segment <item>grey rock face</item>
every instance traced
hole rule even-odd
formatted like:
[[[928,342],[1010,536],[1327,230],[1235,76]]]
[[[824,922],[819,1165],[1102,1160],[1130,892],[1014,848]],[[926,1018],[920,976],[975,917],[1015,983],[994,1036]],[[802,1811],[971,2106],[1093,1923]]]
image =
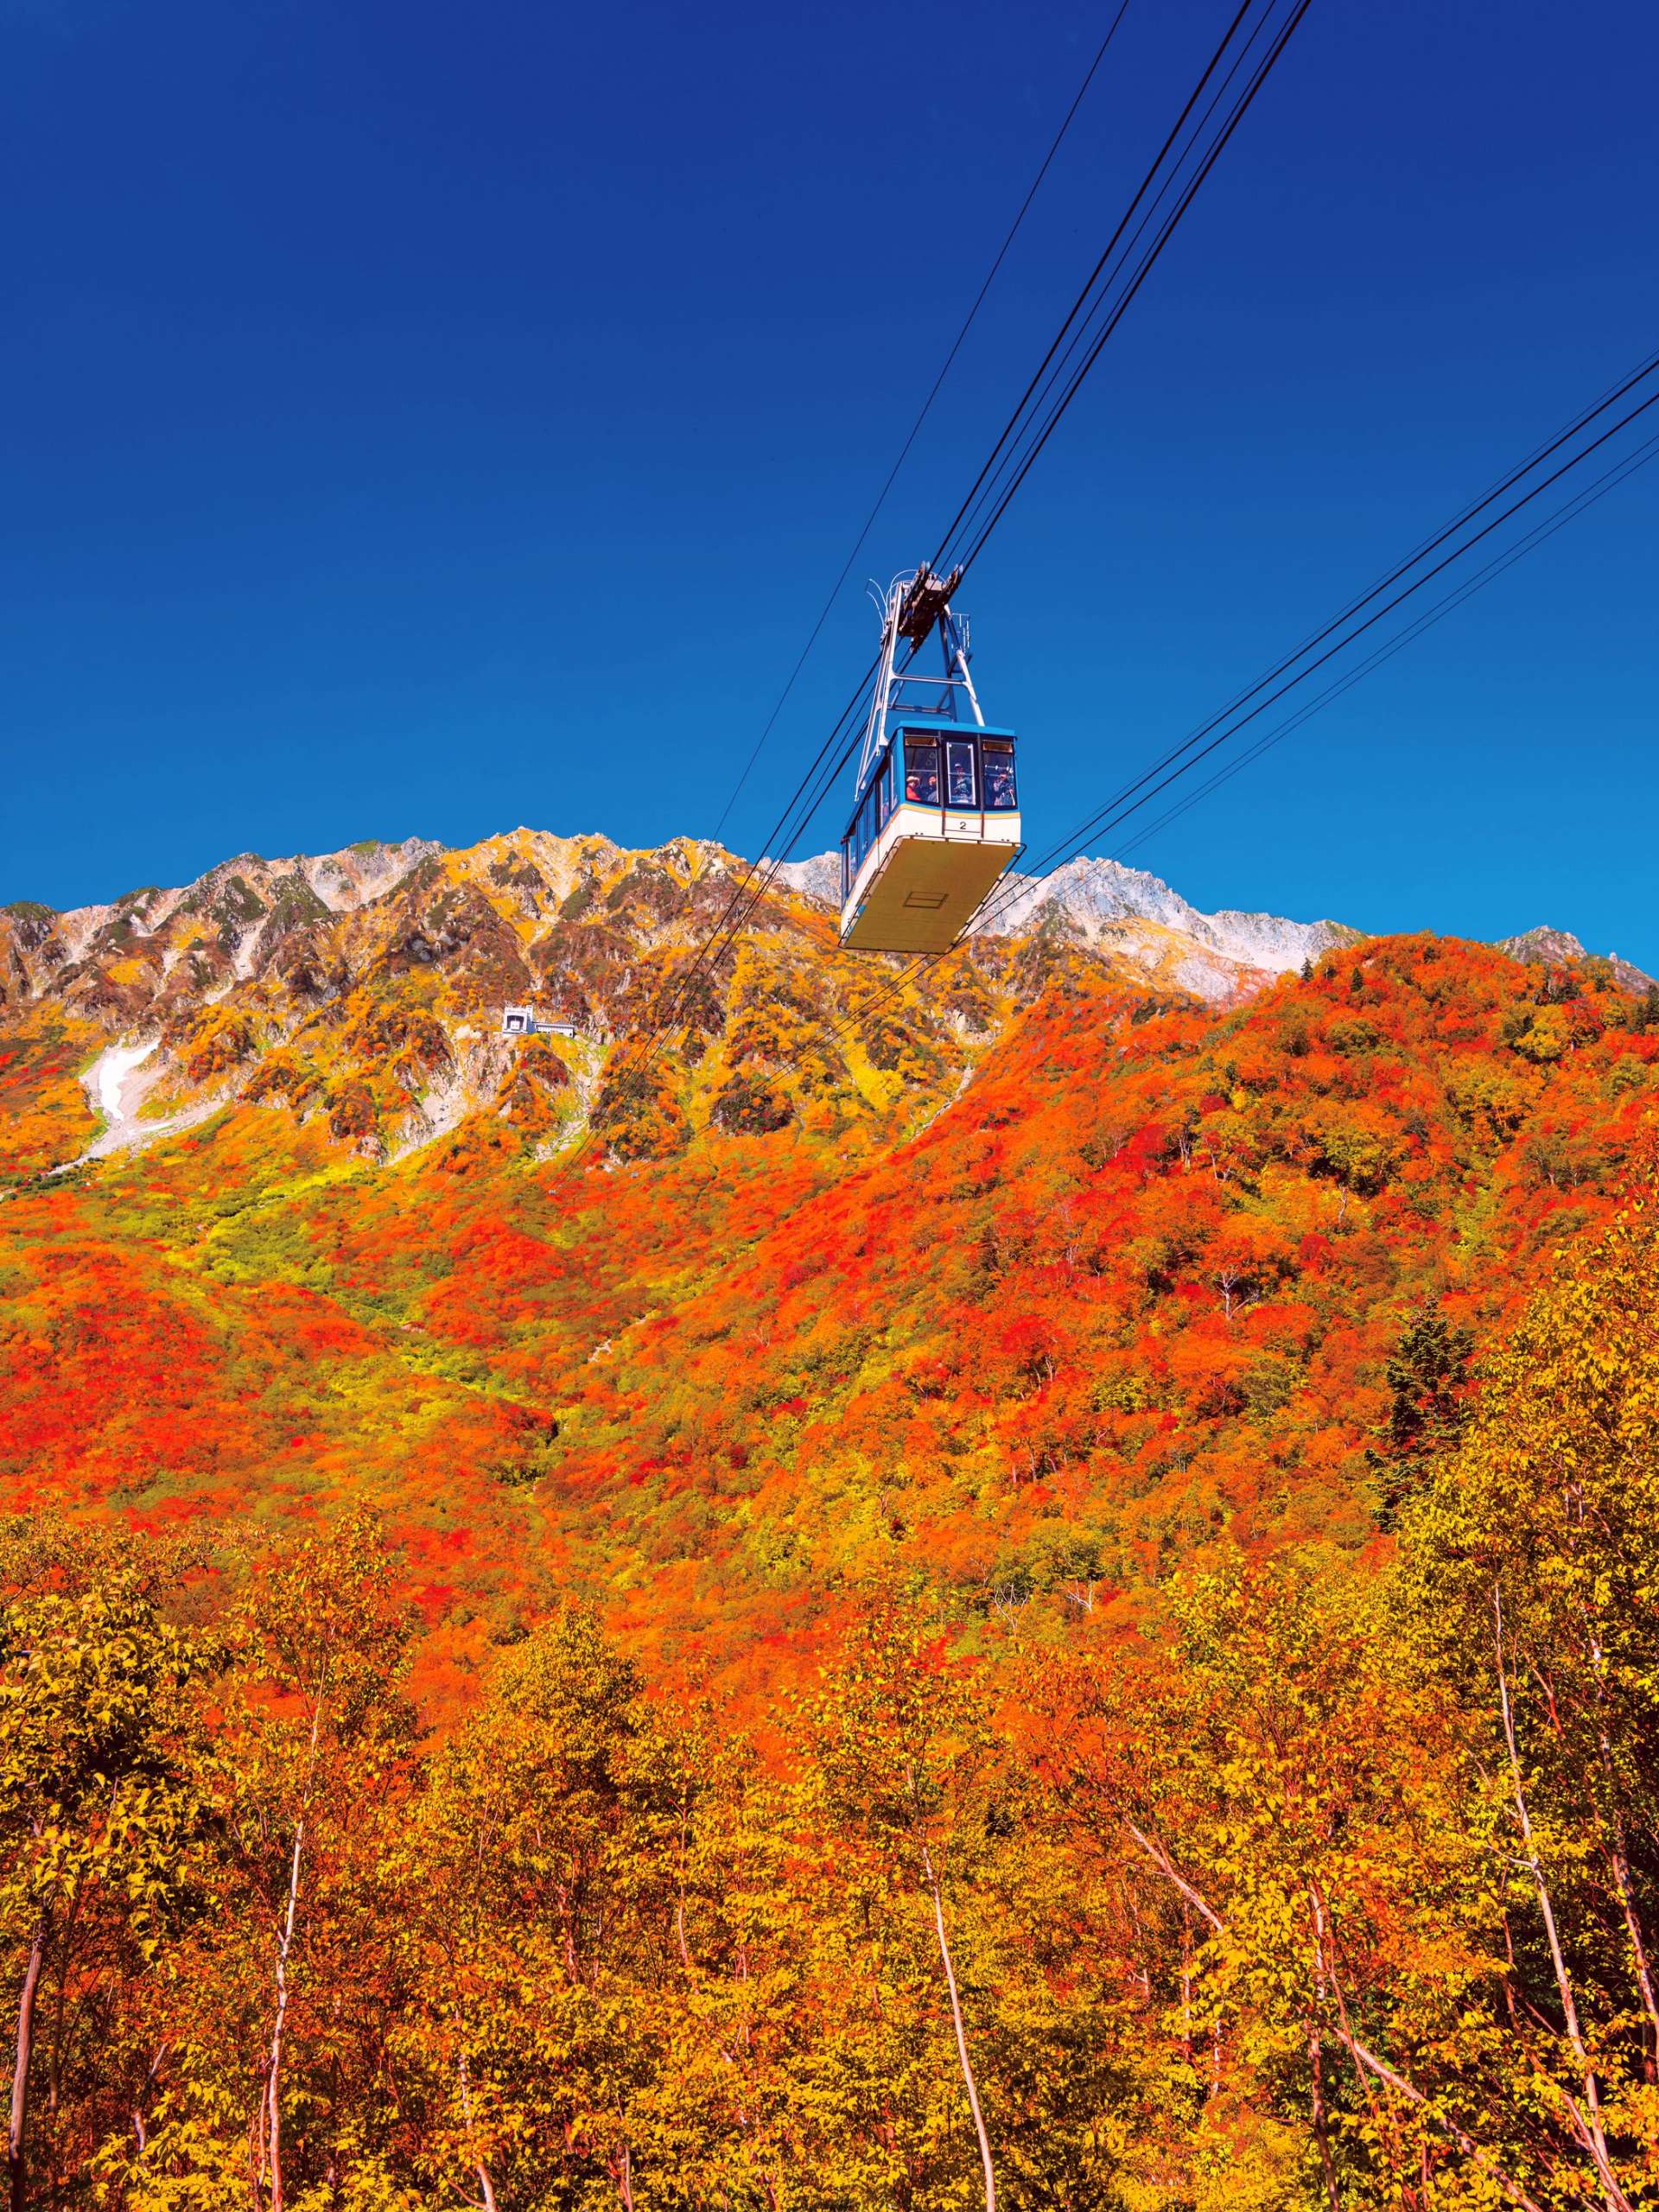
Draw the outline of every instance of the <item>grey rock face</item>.
[[[1591,957],[1582,942],[1573,933],[1552,926],[1541,925],[1497,942],[1497,949],[1529,965],[1566,966]],[[1613,952],[1605,956],[1621,988],[1639,994],[1659,986],[1652,976]]]
[[[1011,936],[1045,929],[1090,944],[1126,923],[1151,922],[1193,941],[1195,946],[1239,966],[1268,973],[1288,972],[1335,944],[1354,941],[1361,933],[1331,920],[1300,923],[1268,914],[1226,911],[1205,915],[1156,876],[1109,859],[1077,859],[1041,879],[1009,875],[998,888],[975,926],[976,932]],[[841,896],[838,855],[827,853],[778,868],[777,879],[801,896],[832,906]]]

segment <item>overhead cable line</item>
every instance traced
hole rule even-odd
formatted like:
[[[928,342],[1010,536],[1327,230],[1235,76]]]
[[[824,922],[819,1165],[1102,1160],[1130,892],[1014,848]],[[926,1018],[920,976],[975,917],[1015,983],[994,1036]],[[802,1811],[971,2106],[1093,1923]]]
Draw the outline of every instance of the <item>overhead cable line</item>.
[[[820,612],[812,630],[751,752],[712,833],[717,840],[808,659],[962,347],[1126,14],[1130,0],[1121,0],[1117,9],[933,381]]]
[[[937,572],[959,564],[964,569],[978,556],[1041,449],[1053,432],[1110,335],[1167,244],[1174,230],[1310,4],[1310,0],[1295,0],[1290,12],[1280,26],[1193,174],[1188,178],[1121,292],[1112,300],[1104,325],[1090,343],[1086,357],[1069,378],[1059,397],[1037,419],[1028,443],[1014,447],[1017,473],[999,494],[995,512],[979,531],[970,547],[962,553],[949,550],[957,522],[971,511],[975,499],[972,489],[940,543],[940,550],[929,564]],[[1064,333],[1083,309],[1086,324],[1106,296],[1097,296],[1091,307],[1085,303],[1101,270],[1112,256],[1109,246],[1061,327]],[[1240,9],[1182,113],[1189,116],[1204,86],[1214,74],[1246,10]],[[1275,0],[1268,0],[1268,9],[1249,31],[1216,98],[1218,102],[1249,50],[1270,18]],[[1132,247],[1194,143],[1190,137],[1168,179],[1152,194],[1147,214],[1130,241]],[[850,744],[829,772],[823,796],[827,796],[829,782],[846,766],[853,748]],[[1137,189],[1130,211],[1146,196],[1157,168],[1156,163]],[[1179,123],[1160,148],[1160,162],[1179,135]],[[1198,129],[1202,130],[1217,102],[1213,100]],[[996,442],[1001,448],[1009,436],[1007,424]],[[1119,223],[1113,238],[1122,238],[1128,216]],[[976,480],[976,489],[986,480],[988,464]],[[1027,397],[1040,379],[1041,369],[1027,388]],[[1052,359],[1057,346],[1052,345],[1045,360]],[[1010,424],[1025,406],[1023,397]]]
[[[1619,377],[1560,428],[1497,478],[1463,512],[1472,516],[1549,454],[1622,395],[1636,387],[1659,363],[1658,349],[1631,370]],[[1351,609],[1366,602],[1374,593],[1385,588],[1392,575],[1402,574],[1439,543],[1446,533],[1444,526],[1428,535],[1349,604]],[[1294,649],[1292,658],[1307,650],[1328,625],[1322,625],[1320,629],[1310,633]]]
[[[1166,774],[1157,772],[1187,750],[1185,747],[1173,748],[1161,761],[1049,849],[1036,863],[1036,879],[1077,855],[1090,838],[1113,831],[1188,772],[1197,762],[1214,753],[1396,607],[1424,588],[1445,569],[1537,498],[1659,402],[1656,391],[1511,506],[1288,681]],[[1206,791],[1332,701],[1496,576],[1651,458],[1654,442],[1650,440],[1555,511],[1541,526],[1498,555],[1370,656],[1271,732],[1245,756],[1202,789]],[[976,919],[981,930],[1007,917],[1032,887],[1033,876],[993,897]],[[1233,711],[1230,708],[1194,734],[1205,734]],[[895,981],[901,984],[919,970],[914,967]],[[1319,642],[1328,632],[1319,632],[1312,642]]]
[[[1034,442],[1021,448],[1017,441],[1012,450],[1018,474],[1001,491],[995,512],[981,531],[969,553],[961,558],[963,568],[979,553],[1040,450],[1071,403],[1106,341],[1154,264],[1179,221],[1291,35],[1305,13],[1311,0],[1299,0],[1274,37],[1266,53],[1260,58],[1250,82],[1231,111],[1220,134],[1211,143],[1197,171],[1181,188],[1178,200],[1167,214],[1158,234],[1135,269],[1132,282],[1111,305],[1106,324],[1091,340],[1086,359],[1069,379],[1059,401],[1035,419],[1038,426]],[[1137,190],[1105,253],[1101,257],[1063,324],[1061,335],[1083,314],[1077,336],[1087,336],[1089,326],[1105,294],[1099,295],[1090,305],[1089,298],[1103,268],[1112,257],[1113,245],[1120,239],[1135,209],[1147,195],[1160,163],[1180,133],[1181,124],[1190,114],[1205,85],[1214,76],[1227,48],[1253,0],[1247,0],[1233,19],[1178,121]],[[1125,251],[1125,258],[1141,238],[1160,201],[1173,186],[1181,167],[1270,17],[1274,0],[1269,0],[1268,8],[1250,30],[1205,111],[1163,182],[1158,186]],[[818,795],[807,804],[799,825],[802,833],[847,765],[857,740],[850,739],[842,754],[823,772]],[[1010,425],[1014,424],[1042,378],[1042,365],[1053,359],[1059,341],[1057,338],[999,437],[992,456],[1007,442]],[[975,491],[986,481],[989,463],[982,470],[950,528],[964,515],[973,512]],[[936,570],[956,564],[956,557],[945,558],[950,534],[949,530],[931,564]],[[785,845],[760,889],[762,893],[787,857],[789,847]],[[758,902],[758,897],[751,902],[750,912]],[[1068,353],[1061,353],[1063,365]]]
[[[654,1056],[657,1043],[688,1000],[705,967],[709,966],[709,951],[735,914],[740,930],[746,917],[743,900],[760,863],[749,863],[717,918],[690,960],[677,975],[666,979],[647,1014],[648,1028],[630,1044],[631,1060],[611,1071],[607,1083],[613,1090],[642,1078]],[[866,684],[874,677],[876,664],[874,660],[819,748],[809,776],[838,742],[861,705]],[[577,1166],[594,1143],[592,1122],[567,1163],[568,1169]],[[768,843],[785,833],[795,810],[798,791],[785,807]]]
[[[1127,12],[1129,0],[1121,1],[978,290],[787,680],[727,801],[714,832],[719,836],[779,715],[877,518],[1090,86]],[[839,717],[766,842],[768,849],[781,839],[780,861],[767,871],[753,898],[743,903],[758,864],[751,863],[724,911],[683,975],[667,984],[673,999],[654,1014],[644,1046],[646,1057],[683,1001],[705,961],[709,945],[736,913],[740,931],[775,877],[776,867],[801,834],[788,828],[798,798],[812,780],[825,753],[838,743],[877,665],[874,660],[865,678]]]
[[[961,566],[964,574],[971,567],[1155,262],[1306,10],[1308,0],[1299,0],[1259,58],[1252,78],[1218,133],[1208,140],[1199,164],[1185,183],[1177,185],[1183,168],[1211,125],[1216,111],[1272,19],[1269,10],[1252,26],[1154,193],[1149,189],[1158,172],[1154,166],[1079,300],[1080,306],[1109,260],[1113,267],[1064,346],[1052,348],[1050,357],[1010,420],[1010,430],[1020,413],[1027,415],[994,467],[987,467],[950,524],[932,564],[937,569]],[[1129,283],[1112,291],[1166,197],[1173,192],[1177,196]],[[1147,202],[1120,251],[1117,245],[1142,196]],[[947,553],[960,524],[969,532],[967,543]],[[1214,73],[1224,51],[1224,41],[1206,74]],[[1027,410],[1027,401],[1034,387],[1037,397]],[[1057,385],[1062,388],[1058,400],[1050,398]],[[1067,371],[1082,348],[1079,365]],[[1163,151],[1180,132],[1179,124]],[[978,525],[988,505],[989,518]]]
[[[1111,308],[1107,325],[1092,341],[1085,360],[1070,379],[1059,400],[1039,419],[1036,443],[1028,448],[1015,448],[1019,459],[1018,477],[1001,496],[995,517],[980,533],[972,552],[978,554],[1039,451],[1072,399],[1127,307],[1167,244],[1176,226],[1307,9],[1311,0],[1296,0],[1259,60],[1247,86],[1236,99],[1219,133],[1208,146],[1196,171],[1180,188],[1177,200],[1136,266],[1130,284]],[[1100,302],[1097,296],[1090,304],[1099,275],[1112,257],[1113,246],[1122,238],[1136,207],[1151,194],[1148,215],[1166,193],[1195,142],[1190,137],[1162,184],[1158,182],[1159,171],[1210,81],[1215,77],[1240,26],[1256,0],[1243,0],[1154,162],[1139,186],[1105,252],[1099,258],[1036,373],[993,448],[993,457],[1006,445],[1032,391],[1040,384],[1044,365],[1052,360],[1065,334],[1083,314],[1086,322]],[[827,761],[824,747],[799,787],[791,810],[798,826],[780,846],[775,858],[755,876],[746,904],[730,924],[730,938],[741,932],[812,818],[849,760],[859,740],[855,731],[836,759]],[[1223,79],[1220,96],[1273,14],[1277,0],[1268,0]],[[970,510],[974,491],[985,481],[990,461],[982,467],[950,527]],[[1217,102],[1214,99],[1198,127],[1201,130]],[[949,543],[948,531],[941,546]],[[810,780],[817,774],[816,791]]]
[[[1220,711],[1211,717],[1041,855],[1032,871],[998,891],[975,918],[978,931],[1009,915],[1047,871],[1074,856],[1089,839],[1118,827],[1408,601],[1659,404],[1659,389],[1653,390],[1478,529],[1462,536],[1474,520],[1624,398],[1631,397],[1659,372],[1657,351],[1416,550]],[[1627,478],[1659,452],[1659,433],[1654,434],[1527,531],[1319,694],[1190,798],[1194,802],[1335,698]],[[1353,619],[1453,537],[1460,541],[1363,620]],[[921,959],[898,972],[879,998],[854,1020],[868,1020],[931,963]]]
[[[1032,423],[1020,422],[1028,401],[1080,314],[1090,318],[1100,304],[1096,283],[1143,200],[1154,210],[1192,149],[1196,132],[1160,180],[1170,150],[1225,60],[1240,29],[1258,0],[1243,1],[1094,269],[950,527],[954,530],[1011,436],[1035,441],[1017,446],[1018,472],[973,547],[976,557],[1077,391],[1271,70],[1311,2],[1294,0],[1191,177],[1187,179],[1135,269],[1132,280],[1058,400]],[[709,969],[741,932],[857,746],[856,730],[834,754],[876,665],[871,670],[803,777],[769,845],[782,837],[775,858],[751,868],[674,988],[672,1001],[653,1019],[632,1064],[612,1077],[614,1085],[644,1077],[675,1014],[705,969]],[[1267,0],[1221,79],[1220,97],[1274,12],[1278,0]],[[1218,101],[1213,99],[1198,129],[1204,128]],[[570,1163],[582,1158],[587,1139]]]
[[[1498,555],[1364,660],[1256,741],[1243,754],[1218,771],[1117,849],[1116,858],[1141,849],[1156,833],[1249,766],[1339,696],[1422,634],[1659,455],[1659,433],[1656,433],[1630,455],[1614,464],[1589,486],[1567,501],[1513,547]]]
[[[1016,433],[1031,401],[1055,356],[1088,304],[1101,276],[1192,111],[1200,99],[1255,0],[1243,0],[1163,143],[1011,413],[961,504],[943,532],[931,566],[941,569],[948,546],[986,479]]]
[[[1143,788],[1149,797],[1171,779],[1153,782],[1172,764],[1190,755],[1192,760],[1203,759],[1256,719],[1286,693],[1376,626],[1390,613],[1459,560],[1659,403],[1659,390],[1655,391],[1467,537],[1440,555],[1422,574],[1339,636],[1334,635],[1363,607],[1400,579],[1414,563],[1407,563],[1317,634],[1302,653],[1281,663],[1222,713],[1209,719],[1081,825],[1078,834],[1085,837],[1099,828],[1113,826],[1105,818]],[[1324,647],[1304,668],[1281,682],[1294,662],[1316,646]],[[1461,525],[1458,523],[1430,541],[1428,550],[1436,552]],[[1239,709],[1264,691],[1267,695],[1214,735]],[[1504,486],[1507,491],[1536,463],[1522,468]],[[1478,514],[1492,503],[1491,494],[1472,511]],[[1633,383],[1649,378],[1654,371],[1650,365]],[[1619,394],[1626,397],[1632,386],[1627,382]],[[1548,451],[1559,450],[1559,440]],[[1037,865],[1046,865],[1047,855]]]

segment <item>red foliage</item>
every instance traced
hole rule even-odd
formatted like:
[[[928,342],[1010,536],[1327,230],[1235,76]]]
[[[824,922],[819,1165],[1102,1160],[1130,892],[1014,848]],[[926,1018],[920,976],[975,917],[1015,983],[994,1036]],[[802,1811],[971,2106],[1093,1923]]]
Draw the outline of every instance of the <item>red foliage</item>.
[[[1512,1304],[1538,1254],[1603,1217],[1659,1087],[1659,1039],[1592,976],[1566,986],[1481,948],[1420,937],[1355,947],[1228,1014],[1147,1004],[1071,972],[993,1049],[957,1103],[896,1147],[811,1125],[733,1137],[670,1117],[660,1096],[614,1093],[607,1141],[571,1173],[493,1116],[390,1169],[353,1161],[311,1124],[246,1109],[181,1141],[8,1205],[5,1321],[0,1325],[0,1468],[23,1491],[108,1501],[138,1514],[308,1514],[330,1497],[368,1492],[401,1536],[457,1686],[479,1652],[569,1576],[610,1591],[637,1637],[733,1669],[761,1624],[833,1606],[836,1589],[921,1569],[988,1605],[996,1587],[1124,1589],[1214,1536],[1362,1547],[1374,1536],[1389,1357],[1410,1316],[1435,1301],[1479,1331]],[[503,1097],[535,1127],[569,1086],[550,1051],[517,1065]],[[372,1134],[373,1086],[353,1077],[331,1108],[348,1143]],[[433,1038],[405,1021],[397,1050],[429,1058]]]

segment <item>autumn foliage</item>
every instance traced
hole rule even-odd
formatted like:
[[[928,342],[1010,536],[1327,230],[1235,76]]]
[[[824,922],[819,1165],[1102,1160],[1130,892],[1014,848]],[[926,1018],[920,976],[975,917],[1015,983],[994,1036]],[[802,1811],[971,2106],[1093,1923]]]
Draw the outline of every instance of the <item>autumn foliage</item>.
[[[6,1031],[15,1189],[0,1211],[0,1465],[20,1515],[4,1545],[4,2017],[22,2065],[11,2202],[133,2207],[865,2208],[1644,2205],[1659,2153],[1654,1432],[1659,1339],[1652,1202],[1659,1027],[1596,963],[1551,970],[1427,936],[1357,944],[1217,1012],[1051,944],[971,950],[897,1007],[827,965],[802,921],[729,961],[644,1081],[629,1077],[628,992],[602,949],[661,887],[630,876],[624,905],[567,898],[550,926],[569,988],[618,1031],[505,1051],[429,1141],[404,1139],[461,1080],[442,963],[405,951],[275,1035],[276,970],[255,1007],[176,1015],[178,1079],[228,1084],[221,1110],[155,1146],[51,1175],[88,1135],[75,1014],[30,1012]],[[428,951],[486,920],[435,877],[418,919]]]
[[[465,1719],[423,1727],[407,1693],[417,1618],[378,1523],[360,1511],[251,1572],[169,1543],[16,1527],[4,1547],[4,1909],[27,2099],[13,2196],[51,2202],[839,2206],[1643,2205],[1659,2139],[1651,1954],[1659,1861],[1653,1794],[1659,1665],[1651,1588],[1659,1533],[1649,1460],[1659,1383],[1659,1241],[1646,1195],[1548,1277],[1478,1368],[1464,1433],[1404,1510],[1398,1549],[1332,1579],[1292,1548],[1254,1560],[1230,1545],[1146,1592],[1135,1628],[1080,1607],[988,1637],[935,1592],[874,1592],[752,1726],[627,1656],[590,1607],[568,1599],[495,1659]]]

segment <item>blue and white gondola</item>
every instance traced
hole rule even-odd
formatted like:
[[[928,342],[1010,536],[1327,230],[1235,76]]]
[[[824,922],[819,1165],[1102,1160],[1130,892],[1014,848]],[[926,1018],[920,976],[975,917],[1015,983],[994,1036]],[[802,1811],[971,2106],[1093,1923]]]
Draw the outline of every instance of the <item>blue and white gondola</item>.
[[[841,944],[849,950],[941,953],[956,943],[998,879],[1022,850],[1014,730],[985,724],[969,671],[968,626],[948,603],[959,574],[941,579],[925,568],[890,586],[883,607],[883,640],[859,770],[857,798],[842,845]],[[935,677],[913,673],[915,656],[936,629],[944,649],[944,673]],[[911,647],[903,669],[895,665],[900,645]]]

